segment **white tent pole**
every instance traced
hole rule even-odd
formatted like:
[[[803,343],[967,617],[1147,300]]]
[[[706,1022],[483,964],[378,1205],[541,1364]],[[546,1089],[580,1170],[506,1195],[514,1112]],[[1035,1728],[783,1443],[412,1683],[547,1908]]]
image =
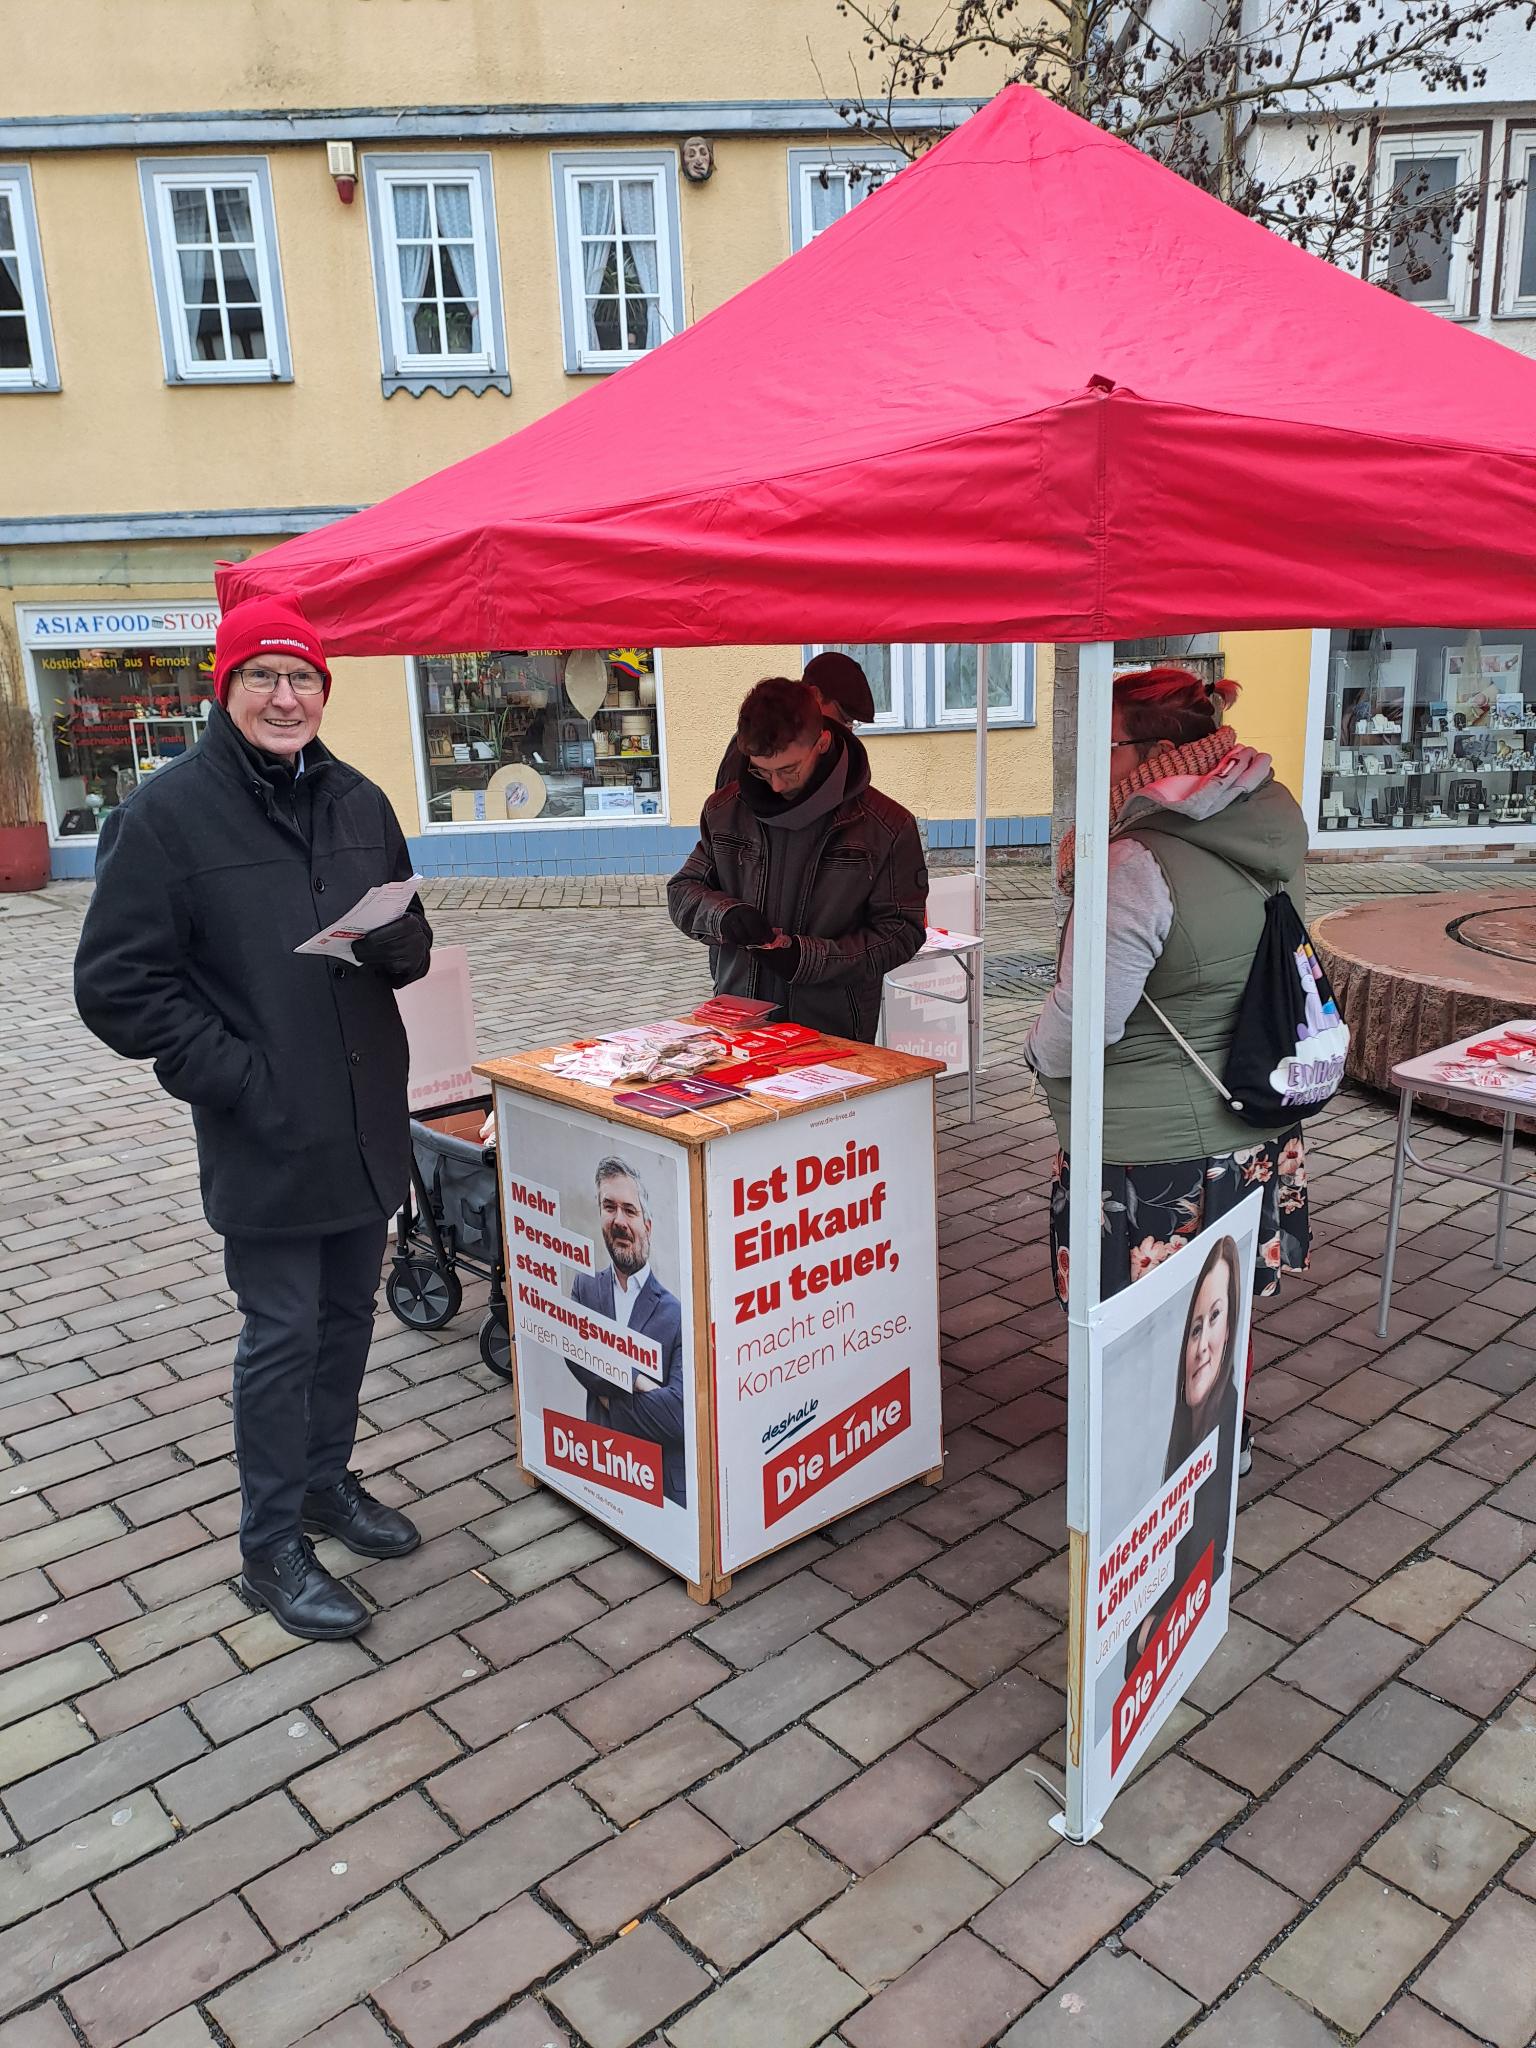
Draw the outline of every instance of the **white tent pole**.
[[[988,702],[989,689],[988,664],[989,648],[978,644],[976,671],[976,763],[975,824],[976,921],[974,929],[978,936],[984,935],[986,883],[986,837],[988,817]],[[944,680],[941,674],[935,680],[935,687],[942,693]]]
[[[1069,1840],[1084,1840],[1082,1752],[1086,1602],[1090,1594],[1087,1532],[1089,1523],[1090,1447],[1101,1427],[1090,1369],[1089,1320],[1100,1299],[1100,1268],[1106,930],[1113,643],[1094,643],[1080,648],[1075,806],[1075,874],[1073,895],[1068,1428],[1067,1518],[1070,1544],[1069,1705],[1066,1833]]]

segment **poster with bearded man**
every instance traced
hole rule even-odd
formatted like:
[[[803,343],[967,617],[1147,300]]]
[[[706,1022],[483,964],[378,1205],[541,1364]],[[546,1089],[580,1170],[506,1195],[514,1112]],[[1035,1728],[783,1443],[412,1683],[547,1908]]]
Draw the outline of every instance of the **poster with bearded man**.
[[[700,1578],[699,1503],[694,1425],[695,1374],[687,1304],[693,1290],[684,1152],[570,1108],[548,1109],[520,1094],[498,1090],[498,1132],[522,1461],[530,1473],[690,1579]]]

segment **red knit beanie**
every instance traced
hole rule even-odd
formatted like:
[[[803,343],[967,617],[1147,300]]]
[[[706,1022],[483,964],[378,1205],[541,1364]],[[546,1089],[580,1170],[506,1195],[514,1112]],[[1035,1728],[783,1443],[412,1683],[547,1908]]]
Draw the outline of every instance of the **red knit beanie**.
[[[237,604],[222,615],[216,634],[213,689],[220,705],[227,706],[230,676],[252,658],[264,653],[279,653],[304,658],[324,677],[326,698],[332,681],[321,641],[295,601],[278,598],[253,598]]]

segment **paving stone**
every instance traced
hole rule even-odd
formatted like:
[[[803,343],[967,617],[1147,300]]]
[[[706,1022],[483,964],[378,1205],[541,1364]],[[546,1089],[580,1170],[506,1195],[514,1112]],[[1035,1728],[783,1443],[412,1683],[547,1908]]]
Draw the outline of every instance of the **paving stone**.
[[[366,1653],[353,1641],[295,1644],[290,1651],[256,1670],[222,1683],[192,1699],[190,1711],[215,1743],[226,1743],[271,1721],[275,1716],[307,1703],[316,1695],[374,1668]]]
[[[485,1567],[485,1576],[517,1599],[563,1577],[615,1549],[614,1541],[593,1524],[581,1520],[532,1542],[506,1557],[497,1558]]]
[[[1293,1777],[1273,1792],[1226,1841],[1227,1849],[1303,1899],[1313,1900],[1391,1819],[1399,1804],[1389,1791],[1326,1755],[1311,1757]]]
[[[743,1747],[752,1747],[774,1735],[865,1675],[866,1667],[847,1652],[815,1632],[753,1669],[713,1689],[700,1710]]]
[[[833,1961],[872,1993],[884,1988],[998,1895],[995,1882],[936,1840],[925,1838],[914,1843],[807,1922],[805,1932]]]
[[[232,1810],[256,1794],[286,1783],[320,1759],[334,1755],[334,1747],[304,1712],[296,1710],[225,1745],[157,1782],[157,1793],[184,1828],[196,1828]]]
[[[1414,1652],[1416,1645],[1409,1639],[1351,1610],[1341,1613],[1277,1667],[1276,1677],[1343,1713],[1352,1710],[1394,1674]]]
[[[1536,1831],[1536,1703],[1519,1697],[1478,1737],[1447,1773],[1448,1783],[1531,1831]]]
[[[1355,1603],[1357,1610],[1382,1623],[1427,1644],[1455,1622],[1488,1591],[1488,1581],[1442,1558],[1434,1558],[1405,1567],[1361,1596]]]
[[[850,2048],[932,2048],[941,2041],[945,2048],[980,2048],[1039,1997],[1042,1987],[967,1931],[960,1928],[842,2025],[842,2037]]]
[[[1353,1454],[1369,1457],[1397,1471],[1406,1471],[1436,1451],[1447,1439],[1447,1432],[1409,1414],[1401,1412],[1385,1417],[1347,1442]]]
[[[324,1830],[333,1830],[412,1783],[437,1771],[460,1754],[457,1743],[430,1715],[416,1714],[340,1754],[294,1781],[290,1791]]]
[[[42,1838],[0,1859],[0,1927],[7,1927],[85,1887],[95,1885],[173,1839],[174,1829],[165,1812],[148,1792],[138,1792],[122,1802],[76,1820],[60,1832]]]
[[[599,1752],[614,1749],[683,1708],[711,1695],[711,1702],[721,1696],[727,1668],[690,1641],[673,1643],[613,1678],[597,1683],[561,1708],[563,1715]]]
[[[452,1634],[396,1661],[386,1668],[355,1680],[314,1700],[313,1711],[319,1722],[338,1743],[350,1744],[419,1707],[424,1707],[486,1674],[487,1667],[479,1656]]]
[[[812,1571],[804,1569],[697,1629],[697,1641],[737,1670],[750,1670],[846,1612],[854,1605],[848,1593]],[[695,1620],[700,1610],[689,1601]]]
[[[1051,1617],[1007,1591],[977,1607],[970,1615],[956,1621],[924,1644],[924,1655],[956,1675],[972,1688],[982,1687],[1056,1635],[1059,1624]]]
[[[500,1588],[471,1573],[409,1599],[379,1615],[367,1629],[369,1652],[383,1663],[417,1649],[444,1634],[457,1630],[468,1638],[468,1627],[495,1613],[508,1611]]]
[[[1536,1652],[1481,1627],[1469,1619],[1457,1623],[1408,1666],[1403,1674],[1410,1682],[1480,1718],[1485,1718],[1536,1670]]]
[[[1379,1497],[1383,1505],[1439,1529],[1455,1520],[1492,1490],[1489,1482],[1432,1458],[1384,1490]]]
[[[473,2037],[475,2048],[570,2048],[570,2037],[537,2000],[531,1998],[521,2000],[506,2012],[479,2030]],[[321,2037],[312,2035],[310,2042],[317,2042]]]
[[[1213,1849],[1200,1858],[1124,1935],[1126,1945],[1204,2004],[1214,2003],[1299,1912],[1296,1899],[1220,1849]]]
[[[264,1965],[210,2002],[209,2013],[236,2048],[287,2048],[440,1944],[442,1937],[422,1913],[398,1891],[390,1891]]]
[[[1192,1736],[1185,1746],[1187,1755],[1259,1797],[1337,1725],[1338,1715],[1267,1677],[1261,1677]]]
[[[66,1559],[77,1552],[87,1551],[123,1534],[122,1524],[110,1507],[104,1505],[81,1514],[45,1523],[40,1527],[0,1541],[0,1579]]]
[[[544,1715],[430,1778],[426,1789],[436,1803],[466,1835],[576,1771],[596,1754],[591,1747],[554,1715]]]
[[[1498,1483],[1506,1482],[1536,1456],[1536,1430],[1529,1429],[1500,1413],[1487,1415],[1458,1437],[1440,1454],[1443,1462]]]
[[[968,1605],[976,1605],[1033,1569],[1047,1555],[1043,1545],[1002,1523],[983,1529],[922,1565],[922,1575],[941,1590]]]
[[[1190,2048],[1322,2048],[1336,2048],[1340,2037],[1310,2012],[1263,1977],[1254,1977],[1229,2001],[1185,2038]]]
[[[465,1688],[440,1705],[437,1716],[466,1744],[476,1748],[600,1685],[608,1676],[608,1667],[575,1643],[563,1642],[548,1647]]]
[[[516,1663],[566,1636],[607,1612],[602,1600],[574,1580],[563,1580],[463,1629],[465,1640],[497,1668]]]
[[[1445,1920],[1361,1870],[1355,1868],[1321,1901],[1261,1967],[1267,1976],[1352,2035],[1362,2032],[1447,1930]]]
[[[234,1659],[216,1638],[206,1638],[89,1692],[78,1700],[78,1709],[97,1736],[107,1737],[139,1724],[172,1707],[184,1704],[238,1672]]]
[[[530,1898],[520,1896],[455,1939],[415,1961],[373,1993],[374,2002],[412,2048],[438,2048],[579,1953],[579,1945],[555,1919]]]
[[[974,1782],[916,1742],[909,1742],[890,1752],[803,1818],[800,1829],[862,1877],[952,1812],[975,1789]]]
[[[1326,1740],[1327,1751],[1404,1794],[1411,1791],[1472,1733],[1476,1723],[1458,1711],[1430,1699],[1415,1689],[1394,1681]]]
[[[918,1739],[979,1783],[989,1782],[1061,1726],[1065,1712],[1059,1695],[1028,1672],[1017,1670],[1005,1674],[922,1729]]]
[[[225,1899],[75,1982],[65,1993],[65,2003],[94,2048],[116,2048],[174,2012],[205,1997],[272,1954],[272,1946],[235,1900]]]
[[[1375,1493],[1383,1482],[1383,1470],[1377,1463],[1340,1449],[1332,1449],[1286,1481],[1280,1490],[1284,1498],[1333,1520],[1341,1518]]]
[[[1237,1519],[1234,1540],[1234,1555],[1261,1571],[1266,1571],[1330,1526],[1326,1517],[1271,1494],[1242,1510]]]
[[[1479,2037],[1494,2042],[1497,2048],[1526,2048],[1536,2034],[1536,1906],[1500,1887],[1479,1905],[1415,1984],[1415,1993]]]
[[[8,1791],[4,1799],[11,1818],[23,1836],[33,1838],[52,1832],[75,1819],[148,1784],[153,1779],[207,1750],[207,1743],[183,1710],[175,1710],[94,1746],[31,1777]]]
[[[549,1999],[593,2048],[629,2048],[712,1986],[710,1976],[654,1923],[647,1923],[577,1966],[550,1989]]]
[[[1320,1556],[1373,1581],[1431,1542],[1436,1531],[1429,1523],[1400,1512],[1374,1499],[1314,1539],[1311,1548]]]
[[[86,1694],[102,1680],[111,1680],[111,1666],[90,1644],[81,1643],[43,1655],[0,1678],[0,1726],[7,1725],[64,1700]]]
[[[63,1703],[15,1723],[0,1734],[0,1787],[13,1785],[92,1745],[94,1738],[89,1728],[82,1725],[73,1708]]]
[[[690,1945],[725,1973],[735,1969],[843,1891],[850,1881],[846,1872],[791,1828],[784,1828],[666,1903],[664,1915]]]
[[[684,1887],[732,1854],[733,1844],[725,1834],[684,1801],[676,1801],[652,1813],[610,1841],[606,1841],[543,1882],[544,1895],[593,1942],[599,1940]]]
[[[975,1930],[1044,1985],[1055,1984],[1082,1956],[1151,1895],[1152,1887],[1095,1847],[1061,1845],[1035,1864],[976,1919]]]
[[[94,1900],[82,1893],[32,1916],[0,1937],[0,2019],[34,2002],[116,1952],[121,1945]]]
[[[84,1631],[97,1636],[99,1646],[119,1672],[128,1671],[250,1616],[245,1602],[226,1583],[207,1587],[155,1612],[141,1614],[126,1589],[109,1587],[82,1597],[82,1603],[121,1593],[122,1606],[111,1619],[121,1625]]]
[[[867,1997],[862,1987],[828,1960],[803,1934],[793,1932],[728,1981],[666,2030],[673,2048],[723,2048],[726,2043],[751,2043],[753,2048],[814,2048]]]
[[[1061,1837],[1049,1826],[1051,1816],[1060,1811],[1061,1802],[1046,1790],[1040,1778],[1038,1764],[1025,1759],[994,1779],[933,1831],[937,1836],[1003,1885],[1009,1885],[1061,1843]]]
[[[448,1934],[456,1934],[523,1891],[543,1882],[550,1874],[614,1834],[611,1826],[570,1786],[560,1784],[486,1828],[409,1879],[407,1887]]]
[[[936,1556],[940,1547],[934,1540],[904,1521],[897,1518],[844,1545],[829,1556],[817,1560],[813,1569],[856,1599],[862,1601]]]
[[[917,1653],[910,1651],[852,1686],[810,1716],[810,1725],[861,1763],[868,1764],[967,1696],[968,1689],[961,1681]]]
[[[1100,1845],[1112,1856],[1157,1883],[1166,1883],[1218,1832],[1231,1822],[1247,1803],[1241,1795],[1177,1755],[1166,1755],[1117,1795],[1106,1819]]]
[[[1472,1609],[1472,1617],[1478,1624],[1536,1652],[1536,1564],[1526,1564]]]
[[[272,1794],[162,1851],[149,1862],[100,1884],[98,1898],[129,1946],[138,1944],[305,1848],[314,1838],[302,1818],[280,1794]]]
[[[1388,1832],[1366,1850],[1362,1859],[1365,1866],[1453,1920],[1460,1917],[1521,1844],[1521,1831],[1465,1796],[1438,1786],[1429,1788]]]
[[[1481,1505],[1436,1538],[1433,1547],[1436,1553],[1495,1582],[1507,1579],[1536,1549],[1536,1527],[1486,1505]]]
[[[418,1793],[411,1792],[296,1855],[244,1887],[243,1898],[279,1947],[287,1947],[455,1844],[458,1838]]]
[[[689,1795],[690,1802],[723,1829],[742,1847],[752,1846],[855,1775],[855,1765],[806,1727],[795,1727],[735,1763]]]
[[[1069,2040],[1074,2048],[1165,2048],[1199,2010],[1193,2001],[1132,1954],[1096,1952],[1052,1992],[1038,2001],[1002,2038],[998,2048],[1057,2048]],[[1258,2048],[1258,2044],[1245,2042],[1244,2048]]]
[[[1454,2026],[1414,1997],[1405,1995],[1399,1998],[1361,2039],[1359,2048],[1477,2048],[1471,2036]]]
[[[1233,1614],[1227,1632],[1186,1691],[1187,1700],[1205,1714],[1214,1715],[1239,1695],[1253,1680],[1269,1670],[1292,1650],[1290,1642],[1240,1615]]]
[[[962,1606],[915,1575],[897,1582],[871,1599],[824,1623],[824,1634],[871,1665],[880,1666],[966,1616]]]
[[[0,2027],[0,2048],[75,2048],[75,2036],[57,2004],[39,2006]]]
[[[1237,1597],[1232,1605],[1251,1620],[1294,1641],[1303,1641],[1321,1628],[1328,1619],[1368,1590],[1366,1581],[1320,1557],[1303,1552],[1284,1561]]]

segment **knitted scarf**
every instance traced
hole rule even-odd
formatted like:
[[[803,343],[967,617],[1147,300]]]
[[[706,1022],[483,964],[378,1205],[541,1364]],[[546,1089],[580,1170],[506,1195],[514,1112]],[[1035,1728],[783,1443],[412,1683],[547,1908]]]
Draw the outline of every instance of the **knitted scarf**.
[[[1115,783],[1110,790],[1110,834],[1131,796],[1169,778],[1188,776],[1202,777],[1211,773],[1241,744],[1234,730],[1224,725],[1214,733],[1184,745],[1160,740],[1130,773]],[[1064,834],[1058,854],[1057,885],[1065,894],[1072,894],[1075,870],[1075,828]]]

